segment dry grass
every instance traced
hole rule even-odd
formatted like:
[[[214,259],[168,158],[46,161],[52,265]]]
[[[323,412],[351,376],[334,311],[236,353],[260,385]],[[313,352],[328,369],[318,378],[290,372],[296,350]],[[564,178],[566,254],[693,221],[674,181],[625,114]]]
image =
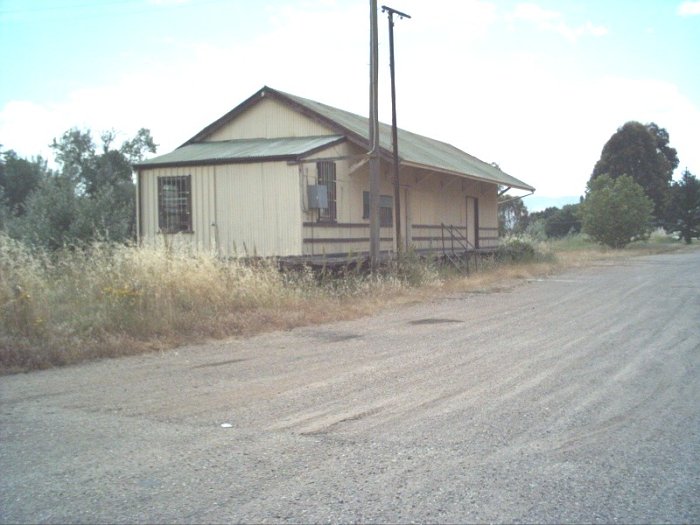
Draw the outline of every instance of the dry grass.
[[[210,254],[189,252],[172,248],[154,249],[102,244],[95,244],[87,250],[68,250],[52,254],[28,248],[0,233],[0,371],[21,371],[72,363],[91,358],[118,356],[171,347],[183,343],[317,323],[370,313],[382,303],[372,297],[394,297],[407,285],[397,275],[352,275],[342,279],[320,278],[309,271],[282,273],[270,262],[247,264],[240,260],[222,260]]]
[[[653,243],[624,250],[605,250],[577,240],[539,245],[537,256],[527,263],[506,265],[483,260],[479,271],[467,275],[410,257],[402,266],[371,275],[355,273],[341,277],[319,276],[309,271],[280,273],[272,263],[262,262],[251,265],[238,260],[223,261],[212,255],[172,249],[155,249],[97,244],[86,250],[69,250],[51,254],[31,249],[0,234],[0,372],[14,372],[61,365],[99,357],[111,357],[164,349],[185,343],[359,317],[390,306],[436,297],[446,293],[491,291],[511,286],[526,279],[547,276],[564,268],[669,249],[669,244]]]

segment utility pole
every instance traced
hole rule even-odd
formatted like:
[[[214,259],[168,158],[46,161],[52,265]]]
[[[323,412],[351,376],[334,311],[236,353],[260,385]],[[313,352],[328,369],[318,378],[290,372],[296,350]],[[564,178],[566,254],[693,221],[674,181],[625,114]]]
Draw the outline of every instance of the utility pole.
[[[380,219],[379,215],[380,185],[380,158],[378,108],[378,25],[377,0],[370,0],[370,108],[369,129],[370,149],[368,153],[369,157],[370,199],[370,262],[372,269],[376,269],[380,261]]]
[[[396,244],[397,256],[401,254],[402,249],[401,228],[400,182],[399,177],[398,133],[397,130],[396,105],[395,74],[394,42],[393,31],[394,24],[393,17],[394,13],[401,18],[411,18],[410,15],[406,14],[387,6],[382,6],[382,12],[388,13],[390,54],[391,93],[392,111],[392,127],[394,187],[395,215]]]

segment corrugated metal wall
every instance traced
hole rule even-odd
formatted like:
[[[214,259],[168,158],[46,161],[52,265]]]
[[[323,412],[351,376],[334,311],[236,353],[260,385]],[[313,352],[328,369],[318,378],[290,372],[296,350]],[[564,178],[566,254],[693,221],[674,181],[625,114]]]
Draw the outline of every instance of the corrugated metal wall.
[[[479,202],[479,235],[481,248],[495,248],[498,244],[498,188],[496,184],[478,183],[479,191],[478,190]]]
[[[221,249],[228,254],[268,256],[288,256],[301,254],[301,213],[298,168],[283,162],[260,163],[217,166],[217,224]]]
[[[157,177],[163,176],[191,175],[192,207],[192,223],[193,233],[183,233],[170,237],[172,241],[200,250],[211,250],[224,255],[253,255],[264,256],[301,254],[301,235],[302,223],[297,166],[288,166],[286,162],[275,162],[194,167],[160,168],[141,170],[142,241],[151,244],[163,241],[158,229]]]
[[[141,238],[144,243],[151,244],[162,242],[163,238],[159,233],[158,216],[158,177],[171,176],[191,176],[192,208],[192,225],[193,233],[184,233],[174,236],[170,235],[168,240],[199,250],[210,250],[214,248],[214,232],[210,225],[214,222],[213,211],[213,176],[214,166],[205,166],[194,168],[184,167],[141,170],[140,182],[141,230]]]
[[[345,252],[360,253],[368,250],[369,220],[363,217],[363,192],[369,189],[368,166],[360,166],[352,175],[347,172],[359,159],[337,161],[337,224],[318,223],[318,211],[307,207],[305,186],[316,183],[316,163],[293,165],[282,162],[219,165],[188,168],[157,168],[141,171],[141,228],[143,243],[163,242],[158,231],[157,176],[192,175],[192,217],[193,233],[170,236],[170,240],[200,250],[213,250],[223,255],[286,256],[336,254]],[[497,205],[497,189],[495,185],[466,180],[446,175],[417,173],[403,177],[402,205],[404,228],[410,245],[421,251],[442,249],[444,236],[441,224],[457,227],[476,246],[473,218],[474,198],[478,199],[479,248],[496,247],[498,240]],[[394,250],[394,227],[382,227],[381,232],[381,250]],[[381,194],[394,196],[387,166],[382,165]],[[352,154],[352,147],[341,145],[318,154],[319,158]]]
[[[415,168],[402,168],[402,230],[410,245],[421,251],[442,250],[445,233],[440,225],[445,224],[455,228],[468,239],[470,244],[482,248],[494,247],[497,243],[497,188],[495,184],[485,183],[450,175],[429,172]],[[314,210],[307,210],[304,214],[303,242],[305,255],[314,255],[367,252],[369,244],[369,220],[363,216],[363,193],[369,190],[369,174],[367,164],[360,164],[358,168],[352,169],[363,159],[359,158],[337,161],[337,224],[325,224],[318,221],[318,213]],[[361,155],[363,151],[349,144],[342,144],[318,154],[318,157]],[[394,193],[389,164],[382,162],[380,180],[381,194],[393,198]],[[395,227],[381,227],[381,250],[395,250]],[[312,162],[302,166],[302,186],[316,183],[316,166]]]

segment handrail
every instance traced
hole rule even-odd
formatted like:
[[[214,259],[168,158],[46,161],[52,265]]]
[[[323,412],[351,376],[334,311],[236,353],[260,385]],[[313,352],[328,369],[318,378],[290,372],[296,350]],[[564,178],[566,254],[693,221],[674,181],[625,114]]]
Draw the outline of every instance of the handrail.
[[[469,261],[470,255],[474,257],[475,268],[477,268],[477,251],[474,245],[469,242],[468,237],[453,225],[447,225],[441,222],[441,232],[443,253],[444,257],[457,267],[460,267],[460,259],[464,254],[466,265],[466,270],[469,274]],[[445,242],[445,229],[449,234],[450,250],[446,249]],[[464,253],[458,254],[455,250],[455,240],[461,249],[457,250]]]
[[[454,245],[455,239],[464,251],[468,251],[469,249],[476,250],[476,247],[469,241],[467,236],[461,232],[460,232],[458,228],[453,225],[448,225],[441,223],[442,232],[443,238],[443,251],[445,251],[444,240],[444,231],[446,228],[449,234],[450,234],[451,250],[454,254]]]

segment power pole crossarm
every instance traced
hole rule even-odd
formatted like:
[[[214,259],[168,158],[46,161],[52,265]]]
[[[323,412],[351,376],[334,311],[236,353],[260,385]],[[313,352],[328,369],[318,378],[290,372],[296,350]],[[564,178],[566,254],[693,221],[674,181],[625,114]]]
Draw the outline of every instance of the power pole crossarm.
[[[382,6],[382,12],[387,12],[391,15],[395,14],[401,18],[401,19],[406,18],[410,19],[412,17],[411,16],[407,14],[387,6]]]

